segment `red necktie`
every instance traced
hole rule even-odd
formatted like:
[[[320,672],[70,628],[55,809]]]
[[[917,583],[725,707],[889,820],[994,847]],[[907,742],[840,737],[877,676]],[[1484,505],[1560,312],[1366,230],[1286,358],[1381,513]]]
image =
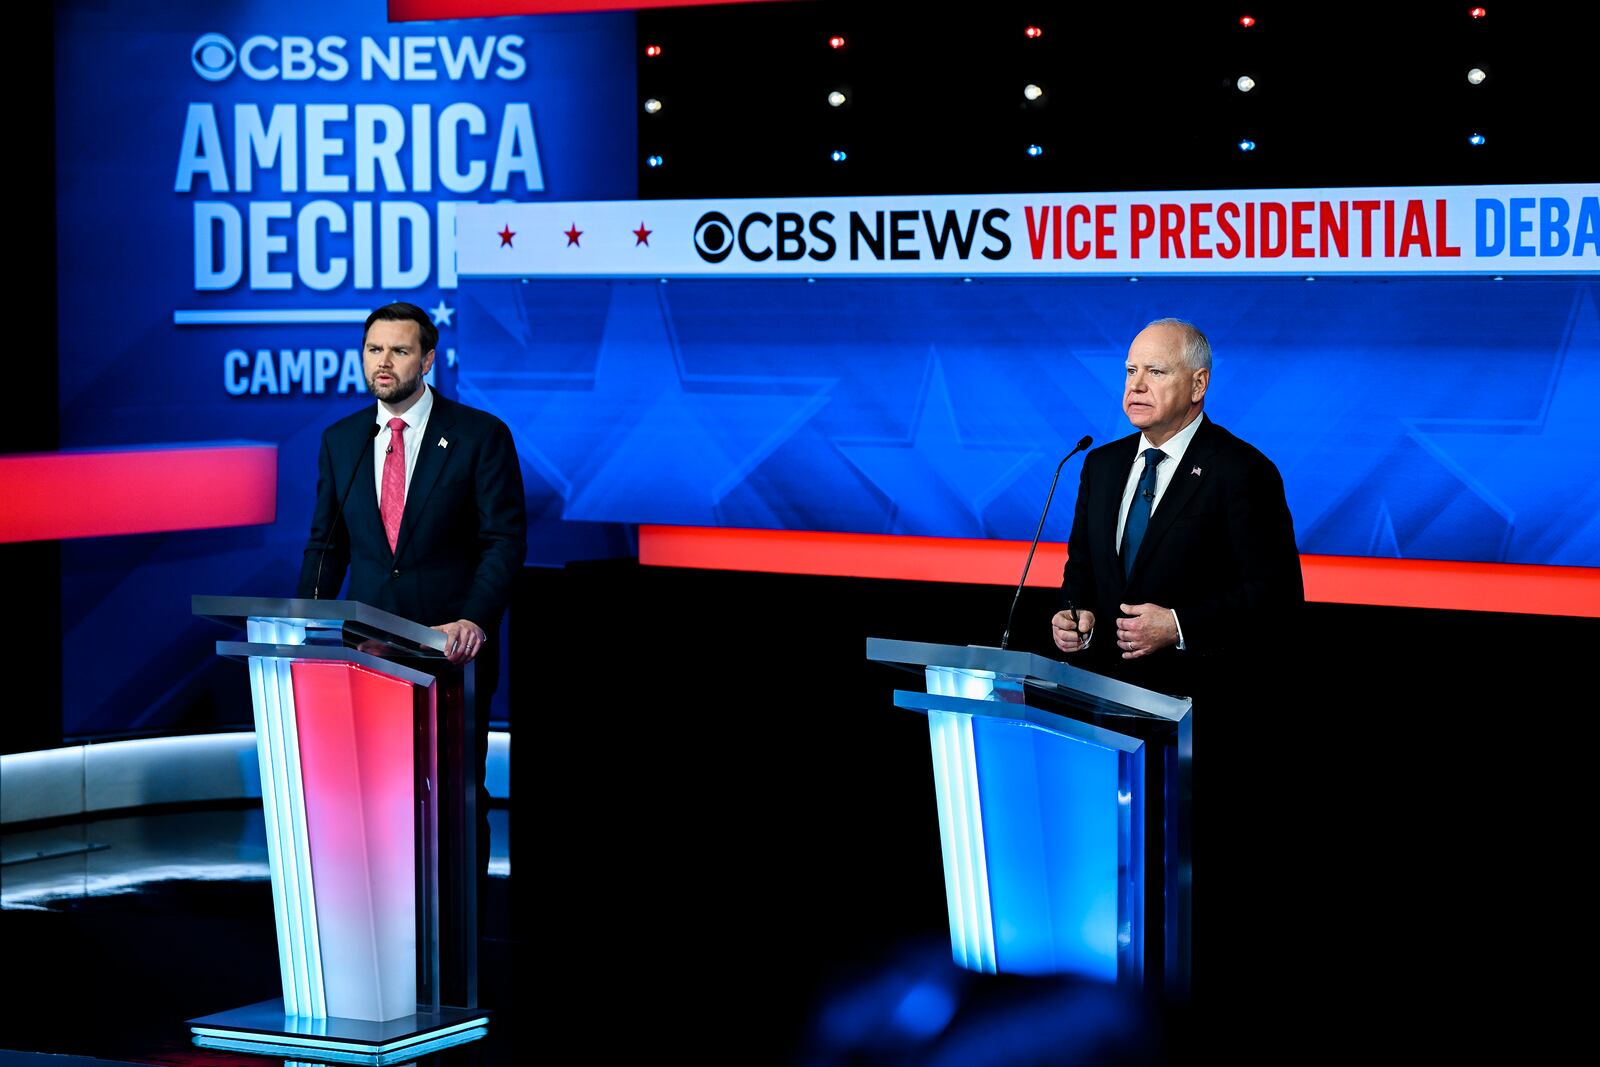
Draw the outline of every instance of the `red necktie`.
[[[391,552],[395,552],[404,507],[406,487],[405,482],[406,461],[402,435],[406,427],[405,421],[397,417],[389,420],[387,424],[391,432],[391,440],[387,449],[384,463],[380,507],[381,514]]]

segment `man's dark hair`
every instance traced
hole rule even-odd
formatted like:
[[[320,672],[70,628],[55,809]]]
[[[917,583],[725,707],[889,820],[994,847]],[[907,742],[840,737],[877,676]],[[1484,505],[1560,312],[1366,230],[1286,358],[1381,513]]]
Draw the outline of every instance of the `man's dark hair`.
[[[418,324],[421,350],[417,355],[424,356],[436,348],[439,332],[428,313],[423,309],[413,304],[402,302],[394,302],[378,308],[367,317],[363,332],[362,346],[364,350],[367,333],[374,321],[412,321]]]

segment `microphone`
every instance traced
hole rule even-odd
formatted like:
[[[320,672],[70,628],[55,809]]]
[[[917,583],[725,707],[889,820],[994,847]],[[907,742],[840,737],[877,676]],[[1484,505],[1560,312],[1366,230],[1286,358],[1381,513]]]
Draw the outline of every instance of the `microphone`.
[[[999,647],[1003,650],[1008,647],[1009,637],[1016,609],[1037,547],[1060,474],[1066,463],[1073,456],[1090,448],[1093,443],[1092,437],[1085,435],[1077,444],[1058,464],[1025,564],[1017,589],[1012,601],[1004,634]]]
[[[371,443],[382,428],[375,421],[370,427],[357,458],[356,464],[351,468],[349,480],[319,554],[318,567],[314,586],[312,599],[320,599],[320,579],[325,561],[326,552],[330,549],[335,532],[342,519],[343,510],[353,487],[362,461],[366,456]]]

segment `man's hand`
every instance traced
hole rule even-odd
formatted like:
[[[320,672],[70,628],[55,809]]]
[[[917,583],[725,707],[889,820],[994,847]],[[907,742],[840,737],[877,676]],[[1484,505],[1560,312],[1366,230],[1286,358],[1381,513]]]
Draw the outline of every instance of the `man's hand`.
[[[1095,617],[1093,612],[1081,609],[1076,612],[1076,620],[1071,612],[1061,610],[1052,619],[1052,635],[1056,645],[1062,652],[1069,653],[1081,651],[1087,644],[1095,625]]]
[[[486,632],[470,620],[462,619],[456,621],[432,627],[448,636],[446,651],[449,662],[455,665],[460,665],[474,658],[486,642]]]
[[[1176,618],[1172,611],[1158,605],[1145,603],[1137,605],[1120,604],[1120,610],[1129,617],[1116,619],[1118,646],[1122,650],[1122,659],[1136,659],[1163,648],[1176,645],[1178,638]]]

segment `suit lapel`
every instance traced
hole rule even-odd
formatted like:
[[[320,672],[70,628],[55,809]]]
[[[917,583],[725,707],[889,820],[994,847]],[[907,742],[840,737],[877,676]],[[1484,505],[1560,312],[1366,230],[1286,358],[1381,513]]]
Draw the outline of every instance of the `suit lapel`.
[[[397,560],[407,547],[423,514],[427,499],[451,455],[459,450],[453,434],[454,418],[451,404],[435,392],[433,410],[430,414],[416,464],[407,492],[395,554]]]
[[[1120,555],[1120,542],[1117,535],[1121,514],[1121,505],[1128,475],[1138,453],[1140,435],[1136,434],[1124,441],[1111,445],[1111,468],[1114,475],[1100,489],[1107,500],[1101,511],[1102,516],[1109,512],[1109,526],[1104,529],[1106,542],[1110,547],[1110,556],[1115,562],[1115,569],[1120,574],[1122,570]]]
[[[1130,579],[1137,578],[1141,567],[1151,556],[1173,522],[1183,511],[1201,487],[1214,445],[1210,422],[1202,415],[1202,423],[1181,460],[1182,467],[1176,471],[1151,516]]]
[[[373,438],[369,432],[370,422],[362,421],[353,426],[348,438],[350,450],[363,449],[363,456],[355,466],[354,483],[340,490],[348,488],[349,494],[345,504],[343,518],[352,540],[376,540],[387,546],[383,528],[376,482]]]

